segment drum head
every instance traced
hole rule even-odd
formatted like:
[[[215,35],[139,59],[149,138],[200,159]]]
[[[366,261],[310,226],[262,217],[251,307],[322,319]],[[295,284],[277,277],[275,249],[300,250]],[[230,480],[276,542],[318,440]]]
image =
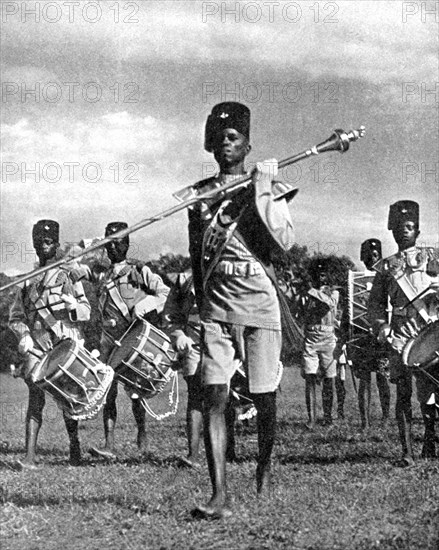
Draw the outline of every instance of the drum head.
[[[434,359],[435,355],[439,350],[439,322],[432,323],[423,329],[417,337],[413,340],[408,348],[404,358],[405,362],[408,366],[422,365]]]
[[[143,333],[146,329],[146,325],[139,321],[139,323],[133,325],[130,329],[120,340],[120,346],[116,345],[111,354],[108,361],[108,364],[115,369],[124,361],[126,361],[133,354],[133,348],[139,347],[139,342],[141,341]]]
[[[75,346],[75,342],[70,339],[65,339],[56,345],[46,356],[41,364],[41,368],[39,368],[34,381],[37,383],[45,379],[49,379],[60,372],[59,367],[60,365],[64,365],[66,358],[69,354],[70,350]]]

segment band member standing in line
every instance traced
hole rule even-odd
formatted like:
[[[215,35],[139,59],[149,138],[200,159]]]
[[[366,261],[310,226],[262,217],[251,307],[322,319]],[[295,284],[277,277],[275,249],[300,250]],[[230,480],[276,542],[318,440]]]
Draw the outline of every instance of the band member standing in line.
[[[66,337],[79,341],[83,338],[81,322],[90,319],[90,306],[80,282],[73,283],[68,269],[63,267],[56,267],[43,274],[27,281],[17,291],[10,311],[9,326],[18,338],[18,349],[23,358],[21,373],[28,387],[29,395],[25,426],[26,442],[26,456],[20,463],[22,468],[33,469],[37,467],[36,454],[37,439],[42,424],[45,401],[45,392],[35,385],[31,378],[32,371],[43,357],[59,342]],[[32,235],[33,245],[39,260],[39,267],[48,266],[56,261],[57,252],[59,248],[59,224],[52,220],[39,220],[33,227]],[[78,422],[70,418],[64,413],[64,419],[70,442],[70,465],[78,466],[81,460],[80,445],[78,435]]]
[[[229,391],[229,384],[239,358],[244,363],[251,393],[257,411],[258,453],[256,476],[257,493],[261,495],[269,492],[271,459],[276,427],[276,389],[278,382],[278,366],[281,348],[281,326],[280,311],[270,257],[272,251],[279,247],[287,250],[294,242],[293,228],[286,199],[274,200],[273,180],[277,171],[277,161],[258,164],[252,175],[252,185],[224,196],[218,195],[210,201],[196,204],[189,212],[189,238],[195,288],[202,324],[202,378],[204,386],[204,409],[205,443],[209,472],[213,490],[210,500],[193,510],[194,515],[205,517],[220,518],[230,515],[226,483],[226,439],[225,412]],[[213,154],[220,167],[219,175],[195,184],[195,191],[217,188],[246,174],[244,162],[251,149],[249,141],[250,129],[250,111],[246,106],[232,101],[215,105],[207,121],[205,135],[205,149]]]
[[[305,395],[308,414],[308,422],[305,426],[311,430],[315,428],[316,420],[316,385],[322,378],[322,403],[324,416],[323,423],[328,426],[332,424],[332,415],[334,388],[334,380],[337,375],[337,362],[335,354],[337,341],[335,330],[338,322],[337,317],[337,309],[339,301],[339,292],[332,287],[328,278],[328,264],[327,260],[316,258],[311,260],[309,269],[312,282],[312,286],[308,292],[308,299],[305,309],[305,339],[302,372],[305,379]]]
[[[362,340],[361,348],[355,352],[353,359],[353,365],[354,375],[359,379],[358,398],[358,402],[361,420],[361,427],[366,431],[370,426],[371,388],[372,372],[376,372],[376,383],[378,390],[382,413],[382,423],[384,428],[387,425],[389,417],[390,407],[390,399],[391,395],[389,381],[389,353],[385,346],[379,344],[372,334]],[[381,245],[381,241],[372,237],[361,244],[360,258],[368,271],[375,271],[380,268],[380,261],[382,258]]]
[[[198,310],[196,303],[192,275],[184,273],[180,273],[168,296],[163,315],[165,328],[170,336],[172,344],[179,355],[179,360],[182,374],[186,382],[188,391],[186,417],[186,427],[188,446],[188,456],[180,460],[187,466],[193,468],[199,468],[199,455],[200,439],[202,435],[203,422],[202,413],[202,392],[201,375],[199,366],[200,360],[200,322]]]
[[[437,290],[439,267],[439,250],[431,248],[421,248],[415,244],[419,233],[419,204],[413,201],[401,200],[390,206],[388,222],[388,229],[392,231],[398,249],[397,253],[384,260],[375,277],[368,304],[368,315],[379,341],[383,343],[390,343],[393,349],[400,352],[410,336],[417,333],[427,323],[438,319],[439,305]],[[411,466],[414,462],[411,431],[412,417],[412,370],[404,365],[399,354],[393,354],[390,359],[390,373],[391,381],[396,384],[396,415],[403,454],[401,466]],[[422,454],[423,458],[435,458],[435,425],[436,409],[435,400],[431,397],[438,390],[424,373],[416,371],[417,392],[425,427],[425,433]],[[388,297],[392,307],[392,315],[390,325],[387,320]],[[430,287],[434,287],[420,298],[416,296]]]
[[[107,363],[116,341],[120,339],[134,320],[144,318],[154,324],[158,324],[158,315],[162,310],[169,291],[159,275],[153,273],[143,262],[127,259],[127,254],[129,247],[129,235],[120,239],[113,239],[104,246],[112,266],[104,273],[95,273],[93,268],[83,265],[76,271],[76,276],[95,280],[98,284],[98,301],[102,319],[102,331],[100,343],[100,361]],[[104,448],[91,447],[90,451],[92,455],[111,460],[117,459],[114,449],[114,433],[117,417],[116,401],[118,390],[116,379],[110,388],[103,411],[105,442]],[[137,446],[143,454],[147,449],[147,440],[145,424],[145,413],[138,395],[131,394],[132,410],[137,426]],[[129,227],[125,222],[110,222],[105,229],[106,237]]]

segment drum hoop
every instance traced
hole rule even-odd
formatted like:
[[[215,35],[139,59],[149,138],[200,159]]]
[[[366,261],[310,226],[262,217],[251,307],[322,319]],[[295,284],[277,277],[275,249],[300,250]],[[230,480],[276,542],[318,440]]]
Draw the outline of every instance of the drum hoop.
[[[401,357],[404,365],[409,367],[412,366],[408,364],[408,358],[411,348],[412,348],[416,338],[412,338],[407,342],[402,351]]]
[[[404,365],[410,368],[416,368],[420,366],[422,367],[422,363],[413,363],[411,366],[408,362],[409,355],[415,343],[422,334],[432,330],[433,327],[438,326],[439,328],[439,321],[435,321],[426,325],[421,329],[417,335],[413,337],[407,342],[402,350],[401,355],[402,360]],[[439,349],[432,353],[433,356],[426,361],[431,364],[431,360],[435,362],[434,354],[438,355]]]

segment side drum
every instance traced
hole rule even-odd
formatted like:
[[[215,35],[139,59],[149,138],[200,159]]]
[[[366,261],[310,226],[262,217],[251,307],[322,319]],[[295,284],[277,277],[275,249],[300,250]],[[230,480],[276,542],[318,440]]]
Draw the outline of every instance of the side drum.
[[[144,320],[133,324],[116,344],[109,358],[109,364],[114,368],[117,380],[121,382],[132,396],[149,399],[162,392],[166,385],[176,374],[172,367],[178,357],[172,347],[171,342],[168,336],[148,322]]]
[[[43,357],[41,361],[32,372],[31,379],[36,385],[52,396],[63,411],[71,418],[77,420],[84,420],[93,418],[103,406],[115,373],[112,368],[100,362],[77,341],[70,339],[65,339],[60,342],[48,353]]]
[[[419,333],[416,337],[410,339],[405,345],[402,351],[402,359],[405,365],[409,367],[418,367],[432,374],[439,374],[439,321],[426,325]]]

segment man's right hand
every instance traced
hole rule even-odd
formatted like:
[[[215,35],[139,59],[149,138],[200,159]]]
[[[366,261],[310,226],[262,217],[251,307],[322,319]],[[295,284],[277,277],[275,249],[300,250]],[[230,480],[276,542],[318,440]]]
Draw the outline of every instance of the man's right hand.
[[[29,334],[25,334],[20,340],[18,346],[18,350],[21,354],[25,354],[29,352],[33,349],[34,345],[34,343],[32,338]]]
[[[178,336],[175,342],[175,348],[177,352],[182,353],[189,353],[192,348],[194,344],[194,341],[188,336],[184,334]]]
[[[388,343],[389,341],[388,339],[391,333],[391,328],[389,324],[385,323],[384,323],[380,326],[379,331],[377,337],[378,342],[382,344]]]

